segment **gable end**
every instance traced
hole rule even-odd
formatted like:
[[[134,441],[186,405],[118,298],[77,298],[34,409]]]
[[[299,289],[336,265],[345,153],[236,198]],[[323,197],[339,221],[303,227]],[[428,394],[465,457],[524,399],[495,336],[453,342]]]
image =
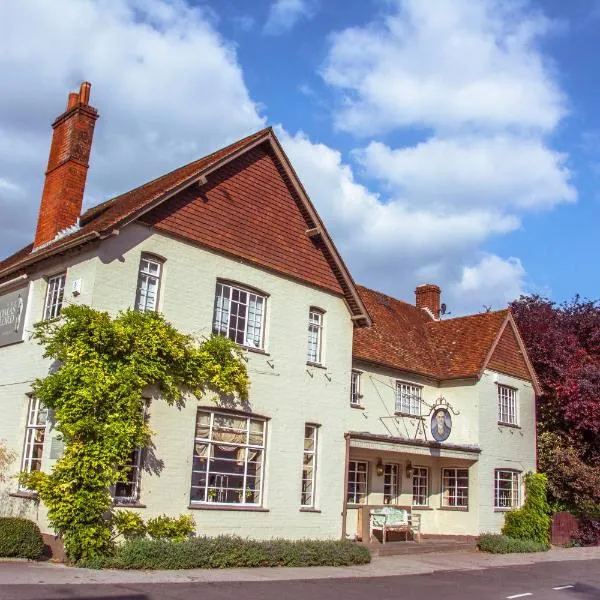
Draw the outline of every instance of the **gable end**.
[[[533,381],[533,377],[522,351],[511,321],[507,321],[506,325],[497,342],[492,354],[487,363],[486,367],[492,370],[528,381]]]

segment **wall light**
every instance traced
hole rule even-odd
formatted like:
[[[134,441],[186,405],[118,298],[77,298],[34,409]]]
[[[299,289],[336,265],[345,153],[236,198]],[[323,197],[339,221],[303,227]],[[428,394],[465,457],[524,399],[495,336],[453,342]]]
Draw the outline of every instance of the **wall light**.
[[[408,461],[407,465],[406,466],[406,477],[410,479],[413,477],[413,474],[414,470],[411,461]]]
[[[384,473],[384,468],[381,457],[380,459],[379,457],[376,466],[376,472],[377,476],[381,477]]]

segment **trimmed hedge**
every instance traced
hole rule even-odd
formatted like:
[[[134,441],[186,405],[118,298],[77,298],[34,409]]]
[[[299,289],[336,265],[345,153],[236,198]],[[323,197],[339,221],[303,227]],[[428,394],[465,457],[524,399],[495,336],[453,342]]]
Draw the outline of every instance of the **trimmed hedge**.
[[[232,568],[237,567],[271,567],[344,566],[370,563],[370,552],[363,546],[347,541],[298,540],[294,541],[279,539],[264,541],[249,540],[234,536],[220,536],[218,537],[199,537],[181,541],[138,539],[129,540],[119,547],[114,555],[80,562],[79,566],[90,568],[144,569]]]
[[[0,517],[0,557],[15,557],[32,559],[36,559],[40,557],[44,548],[44,544],[41,533],[38,526],[32,521],[24,518],[8,517]]]
[[[529,540],[512,538],[508,536],[500,534],[484,534],[479,537],[477,544],[481,551],[497,554],[520,553],[526,553],[547,551],[549,546],[533,540]]]

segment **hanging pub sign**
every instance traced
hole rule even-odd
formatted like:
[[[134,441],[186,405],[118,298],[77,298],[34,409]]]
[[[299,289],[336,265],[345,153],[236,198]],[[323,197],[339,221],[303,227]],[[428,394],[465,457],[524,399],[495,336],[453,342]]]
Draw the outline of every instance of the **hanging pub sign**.
[[[451,410],[455,415],[459,412],[455,412],[445,398],[439,397],[431,408],[430,412],[431,416],[431,424],[430,429],[433,439],[438,442],[442,442],[448,439],[452,430],[452,421]]]
[[[28,297],[27,290],[27,285],[20,288],[4,294],[0,296],[0,347],[22,341],[23,337],[24,320]]]

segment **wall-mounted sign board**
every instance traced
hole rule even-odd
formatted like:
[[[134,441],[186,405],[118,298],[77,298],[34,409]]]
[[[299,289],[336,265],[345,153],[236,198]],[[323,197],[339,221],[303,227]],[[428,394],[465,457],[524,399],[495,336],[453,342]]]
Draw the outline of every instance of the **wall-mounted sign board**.
[[[0,295],[0,347],[19,342],[23,340],[23,331],[28,298],[28,286],[22,286],[22,287]]]

